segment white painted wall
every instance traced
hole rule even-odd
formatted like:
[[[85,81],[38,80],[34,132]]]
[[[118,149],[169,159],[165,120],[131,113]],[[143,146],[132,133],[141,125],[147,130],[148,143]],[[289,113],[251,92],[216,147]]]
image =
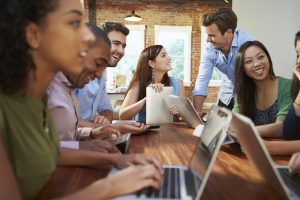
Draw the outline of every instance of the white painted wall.
[[[296,55],[294,47],[294,36],[296,32],[300,30],[300,11],[299,13],[300,4],[300,0],[233,0],[233,9],[238,18],[238,27],[254,36],[256,40],[261,41],[267,48],[272,58],[275,74],[283,77],[292,78],[292,70],[296,62]]]

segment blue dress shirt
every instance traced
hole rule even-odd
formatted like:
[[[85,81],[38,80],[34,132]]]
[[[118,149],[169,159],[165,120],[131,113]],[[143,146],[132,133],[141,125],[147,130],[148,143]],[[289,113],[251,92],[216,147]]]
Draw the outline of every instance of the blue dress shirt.
[[[207,96],[207,90],[209,82],[211,78],[214,67],[216,67],[220,72],[221,79],[221,83],[218,97],[224,104],[229,105],[230,101],[234,96],[234,72],[235,74],[234,64],[236,55],[241,45],[248,41],[252,41],[253,39],[251,35],[238,29],[236,29],[234,33],[233,40],[231,46],[230,51],[227,59],[222,50],[214,49],[210,43],[206,43],[206,45],[201,55],[201,59],[199,69],[199,71],[195,85],[195,87],[192,93],[193,96],[197,96],[199,95],[203,96]]]

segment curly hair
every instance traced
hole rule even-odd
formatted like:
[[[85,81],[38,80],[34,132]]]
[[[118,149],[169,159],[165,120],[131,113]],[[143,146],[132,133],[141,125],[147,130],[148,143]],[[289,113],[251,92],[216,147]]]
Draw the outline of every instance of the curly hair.
[[[5,1],[0,7],[0,61],[1,59],[0,68],[0,90],[6,93],[12,93],[24,90],[26,87],[27,78],[29,71],[35,70],[35,65],[29,51],[30,47],[26,40],[26,27],[30,21],[38,25],[42,25],[48,13],[54,10],[58,5],[59,0],[11,0],[9,1]]]

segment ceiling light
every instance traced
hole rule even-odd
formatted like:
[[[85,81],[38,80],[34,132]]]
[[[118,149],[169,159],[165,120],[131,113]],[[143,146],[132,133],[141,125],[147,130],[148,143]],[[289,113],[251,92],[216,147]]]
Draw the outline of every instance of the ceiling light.
[[[124,20],[129,21],[134,21],[135,22],[140,21],[143,19],[138,15],[136,15],[134,10],[132,10],[132,13],[124,18]]]

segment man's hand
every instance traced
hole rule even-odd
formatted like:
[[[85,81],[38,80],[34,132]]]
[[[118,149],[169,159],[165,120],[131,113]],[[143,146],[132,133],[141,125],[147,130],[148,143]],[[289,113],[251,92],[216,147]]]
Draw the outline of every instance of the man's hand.
[[[96,123],[100,125],[105,125],[110,124],[110,122],[106,117],[101,115],[97,113],[91,120],[92,123]]]
[[[93,128],[90,135],[93,139],[97,138],[104,139],[110,138],[116,140],[121,137],[121,132],[112,124],[107,124],[109,125],[100,126],[102,127]]]

